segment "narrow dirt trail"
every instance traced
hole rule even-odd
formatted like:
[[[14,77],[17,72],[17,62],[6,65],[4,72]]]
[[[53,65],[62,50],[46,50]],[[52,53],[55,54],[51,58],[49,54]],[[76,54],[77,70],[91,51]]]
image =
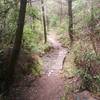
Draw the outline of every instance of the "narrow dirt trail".
[[[29,99],[32,100],[61,100],[61,97],[65,96],[64,95],[64,79],[62,75],[61,74],[62,67],[63,65],[63,61],[66,54],[67,53],[65,48],[62,48],[61,45],[57,39],[55,35],[56,34],[51,33],[53,34],[49,34],[48,37],[48,42],[51,43],[54,49],[52,52],[48,52],[47,54],[43,56],[44,66],[44,75],[38,80],[40,83],[37,88],[37,90],[36,88],[38,94],[35,94],[34,99]]]
[[[63,61],[66,54],[67,53],[65,48],[62,48],[60,43],[59,42],[56,38],[55,34],[51,33],[53,34],[49,34],[48,37],[48,42],[51,43],[54,49],[52,52],[48,52],[47,54],[43,56],[44,66],[44,74],[39,80],[41,84],[41,87],[38,89],[37,90],[38,95],[35,95],[35,99],[33,100],[61,100],[61,97],[65,96],[64,95],[64,79],[61,74],[62,67],[63,65]]]
[[[63,61],[67,52],[67,50],[61,46],[60,42],[57,39],[56,35],[54,33],[50,33],[48,36],[48,42],[52,45],[54,49],[46,54],[42,57],[44,64],[44,71],[42,76],[38,78],[34,81],[34,78],[30,75],[26,77],[18,84],[17,88],[14,88],[13,86],[11,93],[14,93],[10,95],[10,100],[61,100],[61,98],[65,95],[64,92],[65,92],[64,89],[64,78],[62,74],[61,75],[62,71]]]

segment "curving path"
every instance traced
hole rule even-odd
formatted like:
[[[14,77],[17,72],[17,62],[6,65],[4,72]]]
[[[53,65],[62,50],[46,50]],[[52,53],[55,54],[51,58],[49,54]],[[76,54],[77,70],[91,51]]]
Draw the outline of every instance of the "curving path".
[[[54,49],[53,51],[49,52],[45,55],[43,56],[44,66],[44,73],[42,77],[38,80],[39,84],[36,90],[37,90],[37,94],[35,94],[34,99],[29,99],[32,100],[61,100],[61,98],[65,95],[64,92],[64,79],[62,75],[61,74],[62,67],[63,65],[63,61],[67,52],[66,52],[67,50],[66,49],[61,47],[61,45],[57,39],[55,34],[54,33],[50,33],[48,36],[48,42],[51,43]]]

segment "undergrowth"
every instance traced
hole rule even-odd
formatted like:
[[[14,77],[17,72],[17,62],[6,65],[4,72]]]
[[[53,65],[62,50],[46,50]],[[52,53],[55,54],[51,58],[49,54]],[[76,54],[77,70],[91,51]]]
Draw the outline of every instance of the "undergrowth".
[[[67,97],[71,94],[69,93],[73,94],[73,93],[82,91],[87,90],[89,91],[97,94],[100,93],[100,55],[96,55],[94,49],[93,51],[92,45],[88,42],[76,41],[78,42],[74,42],[74,44],[71,50],[66,56],[66,58],[64,62],[64,73],[65,79],[66,77],[68,81],[69,79],[69,85],[68,82],[65,84],[65,92]],[[62,97],[62,100],[66,100],[64,98],[66,97]]]
[[[71,51],[73,51],[75,56],[74,61],[75,64],[78,70],[78,73],[81,78],[81,80],[82,80],[80,89],[83,90],[87,90],[95,92],[96,90],[96,92],[100,92],[100,88],[99,81],[100,83],[99,77],[100,79],[100,73],[99,75],[100,71],[100,55],[96,55],[93,49],[92,49],[90,44],[85,42],[84,43],[84,47],[82,41],[80,44],[80,42],[75,45],[73,50]]]

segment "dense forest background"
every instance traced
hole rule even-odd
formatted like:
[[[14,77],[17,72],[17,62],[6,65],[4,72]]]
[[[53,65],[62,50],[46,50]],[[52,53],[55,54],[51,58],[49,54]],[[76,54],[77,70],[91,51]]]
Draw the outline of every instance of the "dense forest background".
[[[99,94],[98,100],[100,99],[100,0],[1,0],[0,3],[0,93],[0,97],[4,95],[9,92],[10,87],[11,87],[15,80],[20,80],[25,76],[31,74],[35,77],[41,76],[43,72],[44,67],[43,66],[43,61],[42,57],[48,53],[55,49],[50,42],[49,43],[48,37],[50,33],[55,34],[57,35],[57,39],[59,40],[62,45],[63,48],[66,48],[67,53],[66,56],[63,61],[63,73],[65,77],[71,78],[75,77],[79,77],[78,84],[80,84],[79,86],[75,85],[75,88],[72,83],[72,85],[66,85],[67,91],[68,93],[69,91],[73,92],[78,89],[78,91],[88,90],[94,94]],[[69,96],[66,93],[67,97]],[[64,100],[68,100],[66,99],[61,99]],[[14,99],[17,100],[19,99]],[[67,99],[70,100],[72,99]]]

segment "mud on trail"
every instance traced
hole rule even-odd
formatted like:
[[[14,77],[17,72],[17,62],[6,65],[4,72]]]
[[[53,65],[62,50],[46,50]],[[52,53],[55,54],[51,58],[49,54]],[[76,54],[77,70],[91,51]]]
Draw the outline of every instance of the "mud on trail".
[[[60,42],[57,39],[56,35],[53,32],[51,35],[51,32],[48,36],[48,41],[53,47],[54,48],[52,52],[51,51],[46,54],[42,57],[44,64],[44,68],[43,75],[35,80],[34,79],[32,76],[33,75],[30,75],[26,77],[14,87],[14,86],[12,87],[11,92],[9,98],[10,96],[10,100],[61,100],[61,96],[62,98],[65,94],[64,93],[64,78],[62,74],[61,75],[62,71],[63,61],[66,55],[67,51],[66,49],[62,47]]]

